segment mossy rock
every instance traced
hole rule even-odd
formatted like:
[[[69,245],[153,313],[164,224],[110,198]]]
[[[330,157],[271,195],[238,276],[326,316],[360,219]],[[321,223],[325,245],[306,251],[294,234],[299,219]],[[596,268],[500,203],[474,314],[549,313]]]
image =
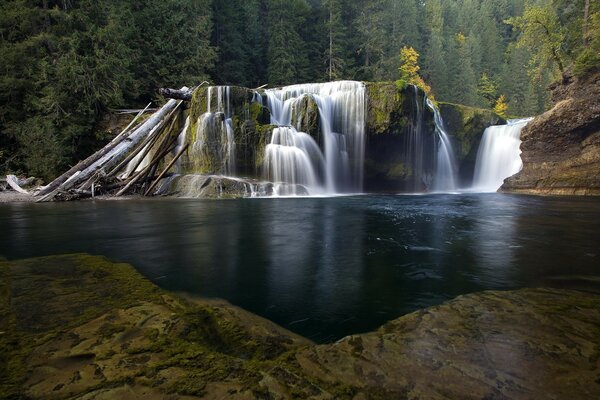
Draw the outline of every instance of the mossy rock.
[[[439,102],[439,108],[447,132],[452,138],[455,144],[456,155],[459,166],[461,185],[467,187],[471,185],[473,177],[478,149],[484,132],[487,127],[494,125],[501,125],[506,124],[506,120],[500,116],[489,110],[449,103]]]
[[[157,288],[127,264],[115,264],[102,257],[78,254],[0,262],[0,398],[57,399],[125,398],[174,399],[201,397],[243,399],[254,398],[369,399],[446,397],[455,398],[600,398],[597,362],[600,356],[600,294],[554,289],[529,289],[501,292],[484,292],[461,296],[449,302],[395,319],[374,332],[350,336],[331,344],[317,346],[265,320],[219,300],[183,298]]]
[[[501,125],[506,124],[506,120],[501,117],[490,110],[471,107],[456,104],[440,102],[439,107],[447,133],[453,136],[459,145],[456,154],[458,161],[461,162],[471,155],[473,148],[477,147],[486,128],[493,125]]]
[[[294,104],[292,111],[292,125],[298,130],[306,133],[315,139],[316,142],[322,145],[321,134],[321,121],[317,103],[311,95],[306,95]]]

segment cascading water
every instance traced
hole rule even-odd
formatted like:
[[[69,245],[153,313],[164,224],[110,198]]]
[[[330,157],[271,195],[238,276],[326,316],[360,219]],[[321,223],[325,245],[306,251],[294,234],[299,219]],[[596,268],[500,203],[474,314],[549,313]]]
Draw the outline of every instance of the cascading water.
[[[427,106],[431,109],[434,114],[434,120],[436,128],[437,139],[435,142],[435,161],[433,186],[433,190],[439,192],[455,191],[457,188],[457,175],[458,169],[456,160],[450,139],[445,131],[443,121],[440,113],[431,100],[427,97],[426,102]]]
[[[321,151],[316,143],[310,136],[291,127],[278,127],[273,130],[271,141],[266,147],[265,168],[267,179],[275,184],[274,190],[277,195],[299,195],[316,194],[324,189],[319,182],[318,173],[314,160],[320,160],[321,165],[324,162]]]
[[[445,130],[441,114],[431,100],[425,96],[421,96],[417,86],[413,86],[415,101],[409,125],[405,134],[403,159],[406,166],[410,171],[411,178],[407,189],[417,193],[426,190],[441,192],[455,191],[456,187],[458,167],[450,139]],[[429,108],[434,115],[435,135],[430,130],[426,130],[425,117],[425,107]]]
[[[191,148],[188,157],[193,163],[198,162],[202,162],[203,153],[209,152],[221,161],[221,169],[214,172],[232,176],[236,174],[235,155],[236,147],[232,120],[231,97],[231,87],[227,86],[218,86],[207,88],[207,112],[201,115],[198,119],[197,124],[196,139]],[[215,89],[217,104],[214,108],[212,102]],[[212,148],[206,148],[216,142],[219,146]]]
[[[424,150],[423,120],[424,116],[423,110],[417,86],[412,86],[414,90],[415,102],[415,106],[412,112],[411,119],[411,123],[408,130],[405,135],[404,148],[404,158],[406,165],[411,168],[412,180],[412,191],[417,192],[421,191],[421,187],[428,184],[428,180],[425,173],[424,164],[425,157]]]
[[[507,125],[491,126],[485,130],[477,155],[473,185],[472,190],[479,192],[496,192],[502,185],[505,179],[517,173],[521,170],[523,165],[520,155],[520,137],[521,131],[531,119],[520,119],[518,120],[509,120]]]
[[[343,81],[320,84],[311,84],[295,85],[266,91],[267,104],[271,114],[271,124],[287,127],[285,136],[301,138],[301,140],[289,141],[287,145],[271,142],[274,146],[266,149],[271,164],[267,171],[278,171],[278,176],[287,179],[298,176],[297,172],[290,170],[297,167],[300,153],[306,153],[308,158],[303,157],[304,162],[310,163],[310,171],[304,179],[314,171],[319,176],[312,182],[302,182],[303,190],[310,194],[322,192],[329,193],[362,192],[365,139],[365,120],[366,98],[364,83],[350,81]],[[295,135],[299,133],[292,124],[292,109],[301,100],[303,96],[311,96],[318,108],[321,132],[323,139],[323,153],[314,154],[314,150],[319,148],[315,141],[308,135]],[[296,155],[295,162],[290,162],[290,156],[293,151]],[[301,151],[287,149],[286,147],[296,147]]]

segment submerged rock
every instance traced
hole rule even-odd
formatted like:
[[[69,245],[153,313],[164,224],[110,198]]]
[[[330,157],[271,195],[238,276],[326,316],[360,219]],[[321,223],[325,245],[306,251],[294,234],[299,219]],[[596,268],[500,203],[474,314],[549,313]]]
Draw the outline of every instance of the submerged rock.
[[[192,198],[208,198],[215,199],[251,197],[261,195],[270,195],[273,190],[273,185],[269,183],[253,182],[238,178],[213,175],[176,175],[165,180],[157,192],[160,195],[169,195],[177,197]]]
[[[79,254],[0,262],[0,398],[62,399],[123,398],[224,398],[405,399],[560,398],[585,399],[600,398],[600,295],[567,290],[531,289],[502,292],[485,292],[462,296],[441,305],[418,311],[387,323],[376,332],[350,336],[335,343],[318,346],[259,317],[220,301],[183,298],[159,289],[126,264],[114,264],[101,257]]]
[[[600,195],[600,73],[595,73],[555,89],[555,98],[558,102],[551,110],[537,117],[524,128],[521,135],[521,156],[524,164],[522,171],[506,180],[500,191],[518,193],[569,195]]]

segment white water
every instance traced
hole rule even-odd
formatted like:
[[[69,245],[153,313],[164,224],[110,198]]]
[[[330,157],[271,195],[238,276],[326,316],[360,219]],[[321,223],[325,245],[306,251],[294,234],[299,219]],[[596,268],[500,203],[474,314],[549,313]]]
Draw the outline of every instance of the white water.
[[[195,138],[187,154],[178,161],[177,166],[178,173],[182,173],[186,166],[191,167],[192,170],[201,168],[204,158],[208,156],[212,159],[220,161],[212,173],[234,176],[236,172],[236,146],[232,118],[232,110],[230,98],[231,89],[228,85],[207,88],[207,111],[197,119]],[[189,121],[186,121],[186,126],[178,138],[178,150],[187,141]],[[216,100],[216,105],[212,103],[214,96]]]
[[[320,84],[308,84],[296,85],[266,91],[268,106],[271,112],[271,124],[286,126],[285,137],[295,139],[287,142],[289,146],[271,142],[274,146],[267,148],[266,153],[270,163],[267,169],[272,175],[277,171],[277,179],[287,179],[283,182],[295,185],[300,177],[304,182],[305,188],[309,195],[325,192],[330,194],[362,191],[365,142],[365,133],[366,95],[364,83],[350,81],[342,81]],[[318,106],[323,146],[323,153],[312,138],[305,134],[301,135],[291,124],[293,105],[306,95],[310,95]],[[297,169],[301,162],[307,169],[305,176],[299,176]],[[297,147],[296,151],[285,147]],[[313,153],[316,148],[319,154]],[[277,135],[283,135],[281,130]]]
[[[274,183],[274,193],[279,196],[300,195],[313,195],[325,191],[318,177],[318,170],[324,163],[322,154],[318,146],[312,137],[291,127],[278,127],[273,130],[271,141],[266,147],[265,170],[267,179]]]
[[[502,185],[505,179],[519,172],[522,168],[523,164],[520,155],[521,154],[520,147],[521,142],[520,137],[521,131],[531,119],[522,119],[518,120],[509,120],[507,125],[491,126],[485,130],[477,155],[473,185],[472,190],[479,192],[496,192]]]
[[[457,178],[458,168],[455,155],[449,138],[445,130],[442,118],[439,111],[428,97],[425,102],[433,112],[437,136],[435,143],[436,148],[434,152],[436,158],[435,160],[433,190],[437,192],[442,192],[455,191],[457,188]]]

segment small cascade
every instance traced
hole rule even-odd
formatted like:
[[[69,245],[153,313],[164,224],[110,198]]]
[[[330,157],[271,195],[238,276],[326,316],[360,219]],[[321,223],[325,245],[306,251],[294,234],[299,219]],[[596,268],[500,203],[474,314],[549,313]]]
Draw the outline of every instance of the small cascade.
[[[207,160],[217,160],[209,168],[214,172],[229,176],[236,176],[236,147],[232,117],[233,111],[231,105],[231,86],[218,86],[207,88],[207,111],[196,120],[196,130],[192,136],[196,138],[191,144],[186,157],[182,157],[183,160],[178,162],[178,172],[190,171],[201,170]],[[185,143],[188,129],[184,129],[179,138],[179,143]],[[186,127],[190,123],[186,121]]]
[[[454,191],[458,188],[456,184],[457,180],[458,168],[455,155],[449,138],[445,130],[443,121],[440,113],[431,100],[427,97],[426,102],[427,106],[431,109],[434,114],[434,120],[436,129],[437,139],[435,142],[435,148],[434,152],[435,156],[433,186],[433,190],[437,192],[443,192]]]
[[[411,174],[410,185],[407,189],[416,193],[426,191],[442,192],[455,191],[456,187],[458,168],[451,141],[445,130],[443,121],[439,111],[430,99],[425,96],[421,96],[419,90],[416,86],[412,86],[415,100],[414,106],[411,116],[411,122],[405,134],[404,151],[403,159]],[[425,117],[426,106],[434,114],[435,133],[426,128]]]
[[[520,137],[521,131],[531,119],[520,119],[518,120],[509,120],[507,125],[491,126],[485,130],[477,155],[473,185],[473,190],[479,192],[496,192],[502,185],[505,179],[519,172],[522,168],[523,164],[520,155]]]
[[[271,141],[266,147],[265,170],[267,179],[275,184],[274,193],[281,196],[318,194],[324,190],[318,178],[318,169],[324,162],[322,154],[317,144],[312,137],[291,127],[278,127],[273,130]]]
[[[365,143],[366,94],[364,84],[351,81],[342,81],[319,84],[309,84],[295,85],[266,91],[267,105],[271,113],[271,124],[288,127],[285,135],[303,139],[290,142],[306,145],[307,141],[305,135],[297,135],[298,131],[292,125],[293,106],[301,101],[303,96],[311,96],[318,108],[321,131],[323,139],[323,151],[319,150],[320,156],[312,155],[309,159],[311,167],[305,179],[313,172],[318,173],[315,186],[308,182],[306,189],[310,195],[323,189],[328,193],[362,192]],[[300,152],[293,150],[297,155],[294,163],[289,162],[279,165],[279,176],[286,179],[293,177],[298,178],[297,172],[284,170],[288,168],[296,168],[301,153],[305,153],[306,148],[299,148]],[[274,150],[267,149],[267,155]],[[285,149],[286,152],[291,153],[291,149]],[[296,144],[284,147],[296,147]],[[275,160],[271,153],[271,161]],[[311,144],[311,151],[315,151]],[[322,162],[323,166],[318,165]]]
[[[412,111],[411,119],[411,123],[408,130],[405,135],[404,152],[404,158],[406,165],[411,168],[412,182],[412,192],[420,192],[423,186],[428,187],[431,179],[426,173],[425,166],[425,160],[427,157],[425,153],[425,138],[423,130],[424,108],[420,98],[417,86],[412,86],[414,90],[415,106]]]

